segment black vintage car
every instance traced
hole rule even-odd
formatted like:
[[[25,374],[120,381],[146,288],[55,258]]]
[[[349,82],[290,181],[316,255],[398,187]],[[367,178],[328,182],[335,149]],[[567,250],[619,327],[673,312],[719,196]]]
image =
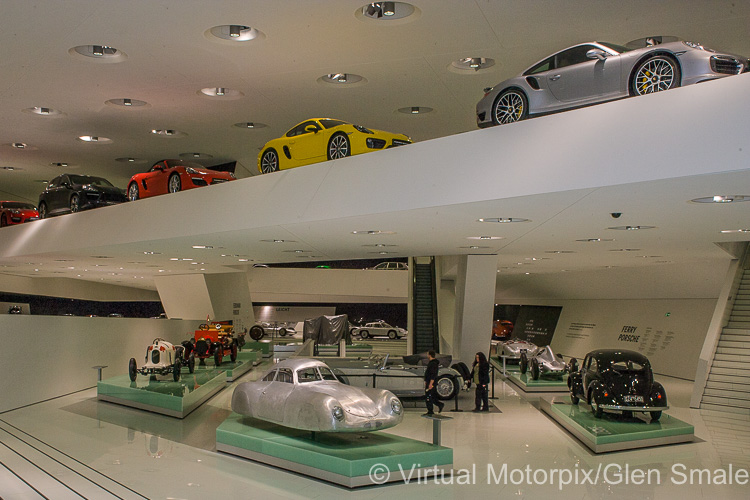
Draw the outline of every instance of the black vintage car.
[[[652,421],[658,421],[663,411],[668,409],[666,392],[661,384],[654,381],[650,362],[645,356],[637,352],[625,350],[604,349],[592,351],[586,355],[579,370],[575,359],[570,360],[571,371],[568,382],[572,404],[578,404],[579,400],[584,399],[588,402],[595,417],[600,418],[604,412],[621,412],[625,415],[632,415],[632,412],[649,412]]]
[[[85,175],[71,174],[63,174],[54,178],[40,195],[38,209],[40,218],[67,213],[73,213],[83,210],[125,202],[127,199],[124,191],[116,187],[104,178]]]

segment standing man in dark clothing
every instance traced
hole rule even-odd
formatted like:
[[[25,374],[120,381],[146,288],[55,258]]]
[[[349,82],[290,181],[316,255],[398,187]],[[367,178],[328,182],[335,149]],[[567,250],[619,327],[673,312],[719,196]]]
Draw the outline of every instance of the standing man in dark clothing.
[[[444,405],[438,399],[436,384],[439,370],[439,361],[435,358],[436,354],[434,350],[429,350],[428,353],[429,361],[424,375],[426,399],[427,413],[424,415],[434,415],[433,406],[438,405],[438,412],[442,412]]]
[[[471,374],[471,379],[476,388],[475,393],[475,407],[474,412],[485,411],[489,411],[488,385],[490,380],[489,373],[489,364],[483,352],[477,352]]]

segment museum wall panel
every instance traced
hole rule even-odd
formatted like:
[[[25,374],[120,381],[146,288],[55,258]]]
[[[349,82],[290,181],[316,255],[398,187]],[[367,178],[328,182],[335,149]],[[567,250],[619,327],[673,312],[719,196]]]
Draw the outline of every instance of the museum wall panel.
[[[0,291],[8,293],[57,297],[84,300],[111,301],[159,301],[159,295],[155,291],[83,280],[64,278],[34,278],[4,274],[0,274]]]
[[[103,374],[105,378],[127,373],[128,361],[133,356],[141,365],[147,348],[157,336],[175,344],[186,339],[197,327],[200,322],[171,320],[120,318],[101,318],[54,316],[0,315],[0,343],[4,346],[0,353],[0,376],[4,381],[0,388],[0,412],[96,386],[97,371],[91,368],[96,365],[108,365]]]

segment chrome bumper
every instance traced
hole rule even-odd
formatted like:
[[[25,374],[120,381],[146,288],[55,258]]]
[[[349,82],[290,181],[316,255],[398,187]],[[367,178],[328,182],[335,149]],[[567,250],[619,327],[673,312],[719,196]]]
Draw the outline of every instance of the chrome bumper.
[[[661,411],[665,411],[670,407],[666,406],[639,406],[617,405],[605,405],[603,404],[598,406],[604,410],[631,411],[642,412]]]

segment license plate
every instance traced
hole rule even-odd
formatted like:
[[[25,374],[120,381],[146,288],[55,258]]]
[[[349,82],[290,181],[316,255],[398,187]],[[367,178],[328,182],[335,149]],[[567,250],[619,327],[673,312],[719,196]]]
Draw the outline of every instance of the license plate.
[[[644,400],[643,396],[635,395],[625,395],[622,400],[626,403],[642,403],[645,401]]]

